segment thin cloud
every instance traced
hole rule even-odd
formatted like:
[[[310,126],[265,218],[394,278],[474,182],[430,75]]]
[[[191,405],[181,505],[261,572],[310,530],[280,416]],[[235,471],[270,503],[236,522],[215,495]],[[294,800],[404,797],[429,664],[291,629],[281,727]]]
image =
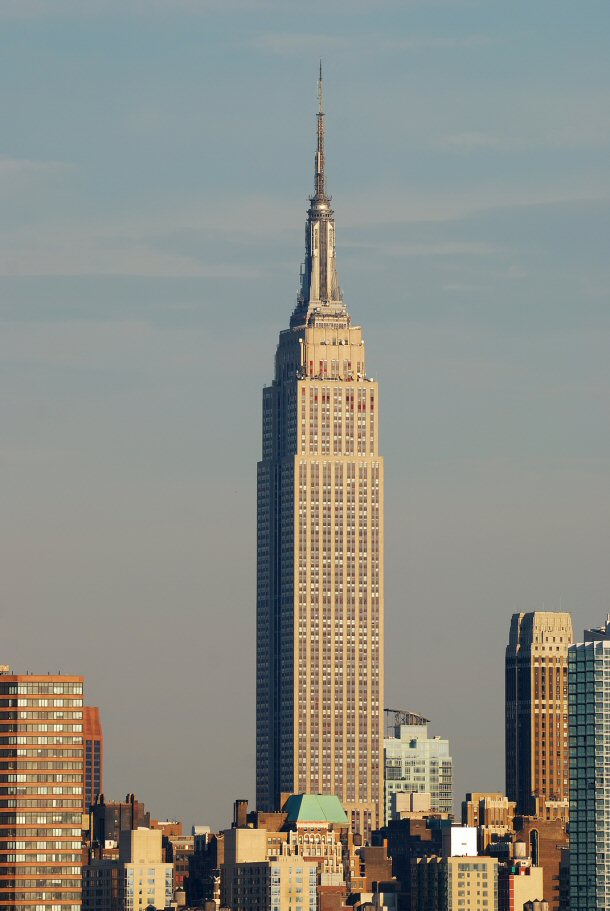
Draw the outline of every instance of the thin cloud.
[[[459,36],[447,35],[415,34],[405,38],[388,38],[382,35],[369,34],[365,36],[357,35],[314,33],[266,32],[257,34],[241,45],[260,52],[279,55],[304,54],[308,55],[336,51],[348,48],[374,52],[461,49],[471,49],[488,45],[491,38],[482,34],[471,34]]]
[[[0,20],[14,20],[47,19],[59,17],[123,14],[127,15],[140,13],[148,15],[152,12],[207,14],[212,12],[241,11],[259,12],[276,7],[277,3],[272,0],[122,0],[118,2],[110,0],[47,0],[0,0]]]
[[[373,250],[386,256],[397,257],[462,256],[488,256],[506,252],[505,248],[499,245],[475,241],[419,241],[399,243],[385,242],[374,243],[362,242],[348,242],[341,244],[345,250]]]
[[[341,210],[341,228],[347,228],[391,224],[410,224],[436,222],[453,222],[496,211],[537,207],[569,205],[584,207],[610,203],[610,195],[602,190],[594,179],[579,186],[523,186],[514,190],[507,186],[474,186],[452,193],[414,186],[402,188],[398,193],[385,188],[369,189],[363,198],[358,192],[352,192]],[[372,194],[375,198],[376,205],[372,214],[367,206]]]
[[[115,220],[67,221],[56,219],[49,223],[12,228],[0,232],[0,276],[40,276],[125,275],[151,277],[210,278],[233,280],[261,280],[267,274],[252,250],[260,241],[260,229],[272,227],[294,236],[295,251],[300,249],[300,233],[292,200],[270,196],[257,201],[257,231],[252,226],[252,200],[224,198],[224,218],[219,224],[213,215],[218,209],[194,197],[187,206],[150,212],[146,216],[127,214]],[[395,225],[453,224],[485,213],[565,205],[579,207],[604,204],[588,187],[523,189],[519,194],[506,187],[481,187],[450,195],[440,191],[406,186],[400,193],[376,190],[374,214],[353,192],[340,207],[340,251],[375,250],[382,257],[444,257],[448,259],[505,256],[511,249],[484,240],[418,239],[388,242],[385,227]],[[225,245],[219,259],[199,256],[207,247],[208,232]],[[360,240],[360,232],[365,226],[368,233],[382,229],[386,240]],[[497,277],[515,279],[525,278],[522,268]]]
[[[0,464],[19,466],[26,464],[31,464],[38,465],[45,462],[50,462],[61,463],[71,455],[71,451],[67,449],[51,449],[47,448],[43,449],[38,448],[34,449],[16,449],[0,448]]]
[[[257,34],[241,45],[260,52],[281,56],[297,54],[318,55],[345,48],[351,44],[353,40],[346,36],[311,33],[280,33],[271,32]]]
[[[7,20],[23,20],[43,18],[45,19],[72,12],[82,11],[83,3],[79,3],[75,0],[0,0],[0,19]]]
[[[560,127],[534,128],[525,131],[520,124],[519,132],[502,134],[479,131],[460,132],[446,135],[431,144],[437,148],[464,154],[481,151],[514,152],[560,148],[571,149],[588,149],[610,146],[610,127],[603,123],[597,125],[583,130]]]
[[[491,42],[491,38],[484,34],[448,35],[415,34],[404,38],[380,38],[377,43],[379,47],[389,50],[406,50],[461,49],[469,49],[488,46]]]
[[[460,152],[468,152],[485,149],[490,149],[497,150],[502,148],[503,144],[500,137],[491,133],[480,131],[471,131],[467,132],[461,132],[445,135],[440,141],[439,145],[444,148]]]
[[[475,128],[446,132],[432,139],[432,145],[438,148],[459,153],[467,153],[486,150],[504,152],[516,152],[551,149],[594,149],[605,148],[610,145],[610,124],[605,114],[610,104],[610,93],[603,91],[590,92],[586,98],[576,94],[533,91],[526,101],[513,93],[506,93],[502,99],[497,99],[498,105],[497,109],[505,112],[500,121],[484,129]],[[493,110],[489,96],[483,96],[478,99],[481,110]]]
[[[11,177],[16,175],[41,174],[52,174],[64,171],[70,167],[67,163],[55,161],[38,161],[27,159],[18,159],[0,156],[0,178],[7,176]]]
[[[421,257],[436,256],[488,256],[506,252],[502,246],[488,243],[473,241],[449,241],[445,242],[419,242],[387,245],[384,251],[390,256]]]
[[[446,292],[456,292],[481,293],[479,292],[487,293],[492,290],[490,286],[472,283],[462,282],[454,282],[452,283],[447,283],[442,285],[442,290]]]
[[[60,239],[49,237],[43,242],[38,239],[28,244],[26,240],[19,245],[4,247],[0,252],[0,277],[111,275],[184,278],[257,279],[264,277],[264,271],[240,263],[204,262],[188,256],[151,249],[142,244],[120,245],[110,245],[98,238],[86,240],[65,236]]]

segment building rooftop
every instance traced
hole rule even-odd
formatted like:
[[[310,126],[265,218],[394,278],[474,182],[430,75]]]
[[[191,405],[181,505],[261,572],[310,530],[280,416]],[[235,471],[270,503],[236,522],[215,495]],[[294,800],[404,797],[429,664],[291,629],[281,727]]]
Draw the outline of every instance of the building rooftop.
[[[284,807],[284,811],[288,814],[287,821],[296,823],[301,822],[326,822],[344,826],[349,825],[347,816],[338,797],[331,795],[307,794],[291,795]]]
[[[608,613],[605,624],[598,628],[585,629],[584,634],[584,641],[586,642],[601,641],[610,639],[610,615]]]
[[[427,725],[431,720],[417,713],[400,709],[386,708],[384,712],[386,722],[386,726],[415,725]]]

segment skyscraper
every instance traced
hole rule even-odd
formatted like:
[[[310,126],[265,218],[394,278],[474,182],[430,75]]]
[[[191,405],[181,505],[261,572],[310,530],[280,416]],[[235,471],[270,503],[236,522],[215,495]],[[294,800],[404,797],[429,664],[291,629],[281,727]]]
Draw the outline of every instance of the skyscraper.
[[[335,259],[335,221],[325,182],[324,119],[320,73],[314,194],[310,197],[300,289],[288,328],[280,332],[273,383],[263,391],[263,447],[258,469],[257,632],[257,800],[259,808],[276,808],[284,792],[315,792],[338,795],[350,815],[353,828],[365,835],[381,821],[382,803],[383,611],[383,462],[378,449],[378,384],[367,374],[361,326],[353,326],[338,282]]]
[[[601,629],[584,630],[584,642],[573,645],[569,650],[569,727],[570,761],[570,908],[574,911],[601,911],[610,907],[610,777],[608,773],[608,758],[610,751],[610,615]]]
[[[83,678],[78,676],[50,675],[13,675],[6,666],[0,672],[0,765],[3,783],[0,787],[0,911],[34,911],[38,909],[57,911],[81,911],[81,863],[83,788],[83,736],[82,732]]]
[[[515,613],[511,619],[510,637],[506,652],[505,722],[506,790],[509,800],[516,801],[518,813],[536,814],[535,799],[540,798],[548,804],[552,802],[567,806],[569,798],[569,764],[567,719],[568,703],[568,648],[573,642],[572,623],[570,613],[550,612]]]

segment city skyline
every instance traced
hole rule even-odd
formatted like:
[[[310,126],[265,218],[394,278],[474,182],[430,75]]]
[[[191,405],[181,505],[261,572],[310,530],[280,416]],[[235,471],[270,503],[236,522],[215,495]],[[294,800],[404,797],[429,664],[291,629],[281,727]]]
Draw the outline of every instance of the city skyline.
[[[2,3],[5,131],[0,152],[4,244],[0,272],[1,351],[7,375],[1,407],[6,505],[1,540],[5,561],[6,660],[17,668],[82,673],[105,722],[106,793],[116,796],[134,788],[156,810],[215,825],[224,820],[238,780],[253,797],[254,465],[259,451],[259,387],[269,379],[269,342],[295,293],[294,266],[302,252],[302,202],[309,191],[312,82],[320,53],[327,58],[327,107],[336,127],[329,139],[335,204],[341,215],[339,261],[353,318],[366,326],[369,361],[384,387],[382,443],[392,495],[386,514],[386,701],[422,712],[452,745],[457,798],[468,790],[503,790],[502,658],[509,616],[516,610],[571,610],[578,631],[606,613],[608,516],[608,278],[605,248],[608,219],[606,10],[588,20],[549,3],[513,18],[476,4],[388,4],[381,15],[360,3],[349,17],[328,8],[324,35],[311,35],[309,19],[289,9],[275,22],[252,19],[249,3],[201,12],[192,4],[154,4],[154,11],[92,3],[86,15],[74,3]],[[162,712],[183,744],[178,785],[165,784],[162,759],[140,770],[141,743],[156,744]],[[478,718],[471,727],[448,703],[447,691],[458,686]],[[191,781],[218,782],[193,805]],[[432,658],[443,671],[432,681],[427,675]],[[481,692],[481,679],[498,682]]]

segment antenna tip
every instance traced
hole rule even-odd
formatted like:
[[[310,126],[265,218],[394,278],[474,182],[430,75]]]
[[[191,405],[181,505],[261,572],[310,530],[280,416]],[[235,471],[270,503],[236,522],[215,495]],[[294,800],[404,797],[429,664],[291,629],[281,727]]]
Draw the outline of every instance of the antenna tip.
[[[319,109],[319,113],[323,113],[323,94],[322,96],[323,88],[322,65],[322,59],[320,59],[319,71],[318,90]]]

